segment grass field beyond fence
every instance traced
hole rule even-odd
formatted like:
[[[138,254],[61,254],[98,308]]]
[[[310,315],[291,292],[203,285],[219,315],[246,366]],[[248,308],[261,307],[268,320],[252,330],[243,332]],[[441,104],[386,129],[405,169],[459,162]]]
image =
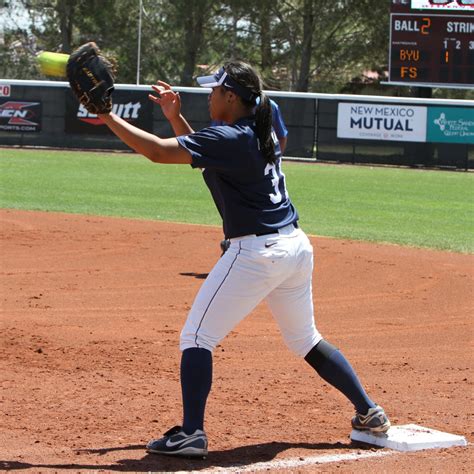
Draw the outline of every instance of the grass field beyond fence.
[[[406,169],[307,164],[285,162],[284,167],[289,193],[300,214],[300,224],[307,233],[331,237],[392,243],[473,253],[474,248],[474,198],[473,175],[468,173],[414,170]],[[220,219],[199,171],[183,165],[157,165],[140,156],[132,154],[6,149],[0,149],[1,195],[1,207],[5,208],[90,214],[220,225]]]

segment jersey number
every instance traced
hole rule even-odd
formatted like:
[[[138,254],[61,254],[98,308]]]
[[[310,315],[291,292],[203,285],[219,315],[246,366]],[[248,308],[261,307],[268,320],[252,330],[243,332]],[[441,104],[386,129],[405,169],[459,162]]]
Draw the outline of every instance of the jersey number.
[[[277,172],[275,164],[270,164],[270,163],[266,165],[264,172],[265,176],[271,173],[272,179],[272,185],[275,192],[269,194],[270,199],[273,204],[277,204],[281,202],[283,198],[281,193],[279,189],[279,185],[280,177]]]

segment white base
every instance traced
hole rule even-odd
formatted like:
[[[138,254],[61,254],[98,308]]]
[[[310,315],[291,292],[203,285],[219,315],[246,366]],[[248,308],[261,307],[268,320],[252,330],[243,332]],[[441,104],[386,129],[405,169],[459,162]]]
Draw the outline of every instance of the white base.
[[[399,451],[415,451],[427,449],[442,448],[446,448],[454,446],[467,446],[467,441],[463,436],[455,435],[439,431],[414,424],[406,424],[408,425],[393,426],[385,433],[373,433],[362,431],[352,430],[350,437],[353,440]]]

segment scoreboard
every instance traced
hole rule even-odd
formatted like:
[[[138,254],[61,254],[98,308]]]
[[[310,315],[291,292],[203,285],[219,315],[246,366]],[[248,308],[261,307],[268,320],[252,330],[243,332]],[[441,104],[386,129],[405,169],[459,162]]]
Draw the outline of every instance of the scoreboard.
[[[474,2],[467,0],[445,1],[411,0],[392,0],[390,19],[389,82],[404,83],[411,85],[424,84],[422,85],[443,86],[474,87]]]

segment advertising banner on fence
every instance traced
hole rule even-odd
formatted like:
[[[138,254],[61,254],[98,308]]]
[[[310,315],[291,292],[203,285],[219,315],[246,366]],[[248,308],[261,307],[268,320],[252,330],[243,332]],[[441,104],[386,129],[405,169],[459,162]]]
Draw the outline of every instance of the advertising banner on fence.
[[[146,131],[152,131],[153,125],[152,108],[152,104],[148,97],[148,93],[137,91],[115,91],[113,95],[113,112],[132,124]],[[103,134],[112,135],[112,133],[104,123],[95,115],[88,112],[77,100],[73,95],[71,91],[66,92],[66,106],[65,129],[65,133],[92,134]]]
[[[470,108],[462,108],[430,107],[428,115],[428,142],[435,142],[474,144],[474,107]]]
[[[346,103],[339,103],[338,107],[337,138],[346,138],[372,140],[381,140],[415,142],[426,142],[426,134],[427,107],[405,105]]]
[[[30,132],[41,132],[41,124],[42,110],[40,101],[31,101],[5,100],[0,102],[0,131],[15,132],[19,133]]]
[[[8,84],[0,84],[0,97],[10,97],[11,93],[11,86]]]

